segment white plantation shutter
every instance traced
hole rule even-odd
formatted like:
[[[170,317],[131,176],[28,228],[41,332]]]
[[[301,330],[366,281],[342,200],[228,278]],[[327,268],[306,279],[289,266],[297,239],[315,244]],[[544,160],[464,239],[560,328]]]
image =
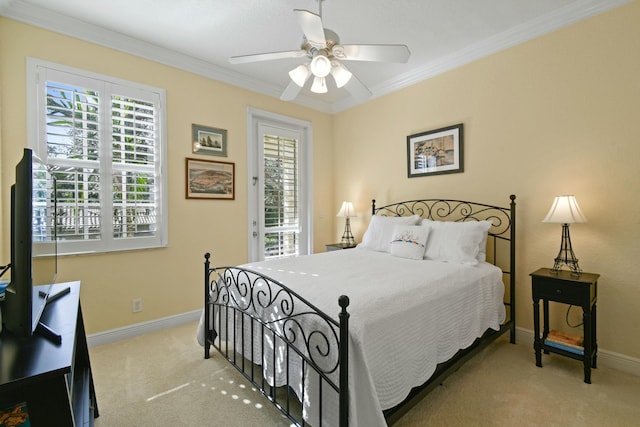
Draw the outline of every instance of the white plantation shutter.
[[[37,154],[48,164],[56,178],[57,210],[56,220],[59,253],[71,253],[133,249],[166,246],[167,238],[165,194],[164,159],[164,91],[100,76],[40,61],[30,60],[29,67],[37,87],[36,95],[37,139],[31,143]]]
[[[264,253],[265,259],[282,257],[299,255],[300,213],[299,158],[299,143],[298,139],[276,135],[264,134],[263,146],[264,172]]]
[[[153,237],[157,231],[156,168],[158,161],[157,151],[156,112],[153,103],[120,96],[112,96],[112,107],[111,111],[112,127],[112,165],[113,209],[114,213],[113,224],[113,238],[142,237]]]
[[[57,181],[56,189],[58,205],[56,219],[60,240],[99,240],[101,236],[101,223],[100,219],[101,205],[100,193],[101,189],[99,138],[101,127],[100,95],[95,88],[83,87],[81,88],[47,80],[45,88],[45,120],[40,122],[46,150],[39,150],[40,157],[53,168],[53,173]]]

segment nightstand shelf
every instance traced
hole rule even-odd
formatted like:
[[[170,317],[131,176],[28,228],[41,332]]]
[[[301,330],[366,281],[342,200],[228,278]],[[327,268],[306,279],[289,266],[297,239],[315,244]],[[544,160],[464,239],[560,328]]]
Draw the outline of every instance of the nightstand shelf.
[[[562,270],[558,272],[554,272],[546,267],[531,273],[534,320],[534,346],[536,357],[536,365],[542,368],[542,351],[546,354],[554,353],[582,361],[584,365],[584,383],[591,383],[591,369],[596,368],[597,358],[596,317],[597,285],[599,274],[583,273],[579,276],[574,276],[571,272]],[[584,341],[581,355],[579,351],[562,349],[557,346],[544,343],[550,333],[549,324],[549,301],[579,306],[583,311],[583,331]],[[541,299],[543,303],[543,330],[540,334],[540,322],[539,303]]]
[[[333,244],[328,244],[326,245],[326,249],[327,251],[331,251],[347,249],[355,248],[358,245],[354,243],[353,244],[343,243],[331,243]]]

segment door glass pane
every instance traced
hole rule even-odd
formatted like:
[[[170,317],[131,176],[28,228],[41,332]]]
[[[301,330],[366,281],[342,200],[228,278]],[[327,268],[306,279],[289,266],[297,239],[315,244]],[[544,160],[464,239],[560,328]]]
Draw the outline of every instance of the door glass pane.
[[[264,162],[264,259],[280,257],[293,256],[299,255],[299,236],[300,230],[299,207],[299,144],[296,139],[273,135],[265,134],[263,138]]]

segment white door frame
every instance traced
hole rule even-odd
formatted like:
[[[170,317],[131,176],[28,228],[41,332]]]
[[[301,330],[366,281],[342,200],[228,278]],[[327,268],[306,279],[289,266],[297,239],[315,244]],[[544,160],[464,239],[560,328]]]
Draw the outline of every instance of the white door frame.
[[[264,254],[258,244],[261,224],[258,210],[259,206],[260,188],[258,157],[258,145],[259,139],[258,124],[262,122],[271,126],[298,129],[302,135],[300,147],[300,204],[303,208],[300,218],[304,236],[301,236],[300,247],[300,254],[312,254],[313,242],[313,193],[312,178],[313,174],[312,163],[312,126],[311,122],[249,107],[247,111],[247,214],[248,263],[262,260]]]

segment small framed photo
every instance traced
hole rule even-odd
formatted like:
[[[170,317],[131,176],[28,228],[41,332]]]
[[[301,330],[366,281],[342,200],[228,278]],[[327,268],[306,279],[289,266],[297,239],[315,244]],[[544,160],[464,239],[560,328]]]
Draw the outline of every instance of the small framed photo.
[[[186,158],[186,199],[210,199],[235,200],[235,164],[228,162],[212,161],[190,158]]]
[[[407,136],[407,165],[409,178],[423,176],[463,172],[463,124],[457,124],[451,126]]]
[[[227,157],[227,130],[192,124],[192,149],[193,153]]]

